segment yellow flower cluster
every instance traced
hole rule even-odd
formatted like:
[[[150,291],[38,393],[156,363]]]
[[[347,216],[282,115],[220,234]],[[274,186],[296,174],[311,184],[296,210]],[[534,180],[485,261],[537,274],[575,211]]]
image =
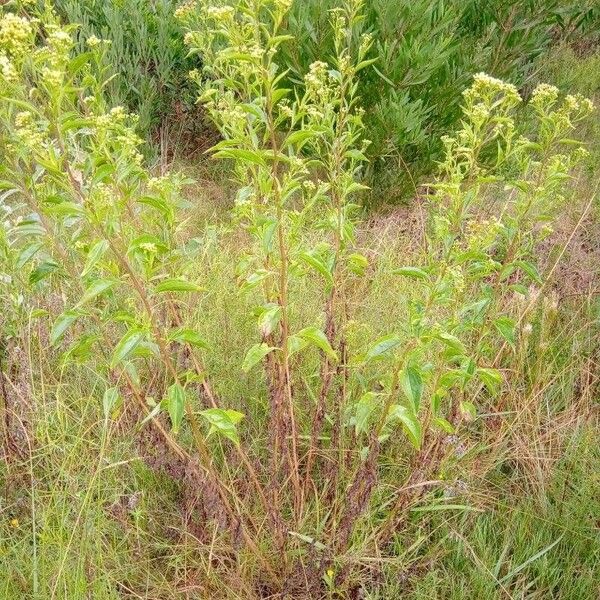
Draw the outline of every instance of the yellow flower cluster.
[[[39,150],[44,144],[45,138],[44,129],[35,119],[33,114],[29,111],[23,111],[16,114],[15,119],[15,131],[20,144],[21,144],[30,150]]]
[[[474,81],[471,87],[464,91],[463,95],[468,102],[475,103],[479,101],[491,101],[501,95],[508,106],[513,106],[519,104],[522,100],[517,89],[514,85],[488,75],[484,73],[479,73],[474,76]]]
[[[0,75],[5,82],[14,82],[18,79],[17,72],[13,64],[8,57],[4,54],[0,54]]]
[[[62,29],[56,29],[48,35],[48,45],[51,49],[60,54],[63,55],[67,54],[70,50],[73,44],[72,38],[70,34],[66,31]]]
[[[533,106],[547,107],[551,106],[557,101],[559,93],[559,89],[555,86],[543,83],[537,86],[534,90],[531,97],[531,102]]]
[[[111,40],[98,38],[97,36],[93,35],[91,35],[91,36],[87,38],[86,43],[89,48],[94,48],[98,47],[102,45],[109,45],[113,42]]]
[[[232,20],[235,14],[234,7],[226,5],[227,6],[212,6],[208,8],[206,12],[209,17],[218,22],[226,22]]]
[[[0,20],[0,49],[9,55],[20,57],[26,54],[30,48],[33,37],[33,27],[31,21],[24,17],[20,17],[12,13],[6,13]]]
[[[180,20],[184,20],[194,13],[196,6],[196,0],[188,0],[183,3],[175,10],[174,14],[176,18]]]

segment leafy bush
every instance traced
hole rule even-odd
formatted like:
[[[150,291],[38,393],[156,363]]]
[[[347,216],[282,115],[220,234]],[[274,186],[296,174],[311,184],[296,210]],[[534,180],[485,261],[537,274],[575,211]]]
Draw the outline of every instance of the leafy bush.
[[[378,60],[373,69],[362,71],[360,83],[367,135],[372,142],[369,153],[368,181],[376,184],[370,201],[375,204],[382,201],[380,192],[385,193],[386,201],[414,193],[422,174],[431,172],[442,151],[440,136],[454,126],[460,116],[460,92],[468,86],[472,72],[484,71],[523,87],[534,78],[538,58],[544,55],[559,31],[568,36],[575,30],[587,30],[593,35],[598,10],[592,4],[546,0],[479,1],[376,0],[370,3],[353,37],[357,40],[360,32],[369,32],[375,41],[373,54]],[[106,59],[109,73],[115,77],[106,87],[111,104],[124,106],[140,115],[139,128],[143,135],[156,134],[158,125],[170,123],[181,129],[182,117],[192,110],[193,103],[187,73],[198,65],[186,55],[180,28],[173,14],[177,4],[173,0],[120,2],[56,0],[55,7],[69,22],[81,24],[81,41],[92,35],[111,40]],[[340,0],[305,0],[294,4],[284,26],[297,40],[297,44],[284,49],[282,55],[291,72],[290,79],[298,84],[311,63],[334,52],[328,11],[339,4]],[[193,127],[192,118],[187,118],[186,127]]]
[[[393,266],[386,275],[412,283],[407,315],[380,339],[366,338],[350,293],[354,286],[370,286],[370,262],[357,243],[359,180],[367,149],[359,97],[359,75],[372,67],[372,36],[354,37],[363,20],[361,0],[350,0],[331,15],[333,54],[330,62],[315,61],[299,85],[289,88],[278,51],[295,40],[283,32],[290,0],[241,0],[236,7],[194,2],[179,9],[192,52],[202,56],[201,99],[224,139],[214,147],[214,156],[231,161],[238,187],[234,217],[240,306],[250,304],[254,338],[231,381],[219,382],[208,361],[219,345],[232,354],[226,334],[213,343],[204,334],[203,316],[194,309],[203,295],[202,255],[194,252],[186,229],[188,213],[180,192],[186,181],[174,173],[153,179],[140,156],[135,116],[106,102],[102,72],[110,46],[101,42],[77,56],[73,35],[47,10],[36,20],[6,12],[0,22],[0,135],[5,153],[0,173],[2,224],[0,244],[4,354],[14,353],[28,333],[24,323],[35,320],[45,358],[33,367],[33,379],[90,370],[101,419],[106,425],[125,411],[134,417],[129,429],[154,428],[154,446],[183,465],[183,478],[202,494],[202,525],[214,533],[211,551],[220,574],[259,594],[330,595],[353,588],[366,574],[356,552],[393,552],[393,538],[432,480],[451,485],[462,458],[454,441],[475,442],[487,424],[477,416],[483,410],[503,415],[515,409],[500,368],[527,343],[530,313],[541,304],[552,316],[555,307],[543,298],[544,279],[533,259],[533,247],[549,233],[580,151],[571,131],[592,111],[591,102],[575,95],[561,99],[553,86],[539,85],[526,108],[537,125],[532,139],[519,136],[514,117],[523,100],[514,86],[480,73],[463,96],[462,129],[443,140],[444,157],[431,200],[427,250],[415,264]],[[240,377],[246,377],[241,399],[232,393]],[[19,379],[19,361],[13,361],[8,381]],[[314,315],[302,310],[308,301],[320,306]],[[49,582],[54,596],[60,579]]]
[[[187,75],[188,71],[198,65],[187,57],[183,36],[174,14],[177,4],[174,0],[130,0],[125,2],[120,0],[94,0],[87,2],[72,0],[55,0],[54,5],[59,14],[69,22],[79,25],[77,51],[84,51],[87,40],[93,36],[111,41],[106,50],[105,63],[108,75],[114,78],[106,83],[107,101],[113,105],[122,105],[137,113],[139,117],[138,130],[145,136],[155,135],[158,127],[166,124],[171,117],[180,122],[193,105],[193,99]],[[183,123],[175,121],[174,126],[181,127]]]
[[[386,202],[392,197],[412,193],[421,173],[429,173],[441,154],[440,136],[455,126],[460,116],[461,93],[470,83],[472,72],[484,71],[523,87],[534,78],[537,58],[543,56],[558,31],[569,32],[583,23],[592,9],[578,3],[557,0],[511,1],[480,1],[377,0],[369,3],[359,30],[370,33],[375,41],[373,55],[378,57],[374,68],[363,72],[360,79],[361,98],[366,114],[367,135],[373,142],[369,151],[371,180],[375,183],[375,196],[371,200],[377,204],[379,193],[385,191]],[[331,35],[327,25],[327,11],[340,3],[335,0],[307,0],[293,4],[288,30],[299,42],[287,49],[286,62],[294,73],[303,73],[312,62],[332,53]]]

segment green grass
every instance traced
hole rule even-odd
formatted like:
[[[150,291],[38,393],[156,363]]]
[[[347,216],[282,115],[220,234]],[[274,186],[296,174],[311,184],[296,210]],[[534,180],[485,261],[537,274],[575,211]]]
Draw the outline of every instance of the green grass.
[[[523,497],[514,478],[503,477],[498,483],[500,495],[483,514],[467,513],[451,519],[434,520],[420,527],[415,523],[414,534],[427,536],[426,555],[422,566],[413,573],[407,573],[407,585],[413,590],[408,594],[404,593],[406,586],[389,585],[379,598],[402,597],[421,600],[428,599],[463,600],[467,598],[505,599],[512,598],[577,600],[597,597],[599,591],[600,561],[600,541],[597,518],[600,513],[600,502],[597,492],[599,481],[597,471],[600,454],[597,443],[598,426],[582,424],[574,430],[564,455],[554,467],[551,479],[534,497]]]

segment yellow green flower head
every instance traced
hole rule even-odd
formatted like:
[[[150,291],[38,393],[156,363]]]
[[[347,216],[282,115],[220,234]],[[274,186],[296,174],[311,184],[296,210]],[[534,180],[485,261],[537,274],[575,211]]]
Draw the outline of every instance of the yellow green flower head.
[[[51,32],[48,37],[48,43],[51,48],[60,53],[64,53],[69,51],[73,44],[71,35],[67,32],[60,29],[58,29]]]
[[[95,48],[102,45],[110,45],[112,40],[102,39],[94,35],[91,35],[91,36],[87,38],[86,42],[89,48]]]
[[[228,5],[224,6],[220,6],[218,7],[212,6],[207,9],[207,15],[217,22],[225,22],[229,21],[234,17],[235,11],[233,7]]]
[[[194,13],[196,5],[196,2],[193,0],[189,0],[182,4],[175,10],[174,14],[177,19],[184,20]]]
[[[558,98],[559,92],[558,87],[543,83],[537,86],[533,92],[531,100],[532,104],[542,107],[548,107],[554,104]]]
[[[22,56],[27,52],[32,41],[33,35],[33,27],[31,21],[24,17],[20,17],[12,13],[6,13],[0,20],[0,48],[10,55],[15,56]]]
[[[466,100],[470,102],[485,101],[492,101],[499,96],[502,97],[505,103],[510,106],[516,105],[522,101],[517,88],[514,85],[488,75],[484,73],[479,73],[474,76],[474,80],[472,86],[463,93]]]
[[[0,54],[0,76],[7,82],[15,82],[18,78],[17,72],[14,66],[8,57],[4,54]]]

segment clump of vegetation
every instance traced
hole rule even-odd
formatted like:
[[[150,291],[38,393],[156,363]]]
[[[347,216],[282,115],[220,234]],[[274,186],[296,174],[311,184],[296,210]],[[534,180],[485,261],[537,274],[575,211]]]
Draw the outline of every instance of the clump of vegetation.
[[[91,40],[105,40],[104,68],[107,79],[104,91],[111,105],[122,105],[139,116],[137,132],[154,142],[146,151],[152,156],[155,146],[163,154],[172,152],[171,146],[190,134],[190,130],[198,133],[202,128],[198,127],[199,115],[193,111],[194,100],[187,72],[198,65],[187,54],[183,38],[183,34],[174,15],[178,4],[172,0],[138,0],[123,2],[119,0],[83,2],[72,0],[56,0],[53,4],[54,8],[67,22],[77,24],[77,52],[84,53]]]
[[[478,0],[443,2],[381,0],[370,2],[349,43],[358,43],[361,33],[369,33],[376,42],[371,53],[377,58],[373,68],[360,72],[359,83],[370,144],[365,176],[375,191],[367,197],[370,204],[393,203],[413,195],[423,176],[431,176],[444,151],[439,138],[455,125],[460,117],[461,93],[469,84],[472,73],[483,71],[516,84],[521,89],[531,90],[537,79],[536,74],[556,39],[569,40],[576,34],[592,42],[599,14],[593,2],[560,2],[556,0],[482,2]],[[105,63],[112,78],[105,87],[112,105],[123,105],[140,116],[138,130],[145,137],[151,133],[152,144],[144,153],[170,157],[179,144],[178,153],[189,155],[195,151],[198,137],[206,136],[206,125],[196,110],[187,71],[201,66],[186,54],[181,27],[175,15],[177,4],[173,0],[121,2],[78,2],[71,0],[56,0],[53,7],[69,22],[79,24],[79,50],[84,50],[87,37],[94,36],[110,41]],[[335,55],[334,41],[329,24],[329,11],[340,4],[339,0],[295,2],[283,25],[286,34],[293,35],[298,43],[281,48],[280,59],[289,70],[290,84],[301,85],[310,63]]]
[[[550,283],[566,244],[557,247],[557,260],[547,265],[536,260],[569,196],[573,174],[584,153],[574,131],[594,110],[592,101],[541,83],[526,104],[515,86],[480,72],[462,96],[460,129],[442,138],[443,158],[425,201],[427,214],[419,248],[375,254],[364,244],[360,200],[369,149],[361,100],[361,77],[377,64],[373,36],[363,31],[366,17],[363,0],[349,0],[329,14],[333,52],[329,61],[313,61],[298,83],[290,81],[281,50],[296,41],[287,31],[291,0],[240,0],[235,6],[209,0],[185,4],[177,10],[192,55],[201,57],[203,69],[192,73],[201,101],[221,136],[212,154],[230,164],[237,191],[230,223],[198,232],[190,224],[195,210],[183,193],[192,182],[173,171],[156,176],[145,165],[137,117],[106,99],[108,42],[92,38],[84,55],[76,52],[76,29],[62,26],[51,9],[4,13],[0,22],[0,137],[2,141],[0,263],[2,279],[1,382],[7,502],[12,508],[6,545],[18,566],[30,561],[34,568],[2,583],[7,597],[15,596],[180,597],[191,589],[209,597],[353,597],[374,593],[387,564],[419,552],[422,542],[404,547],[416,514],[485,510],[469,480],[493,481],[503,468],[522,470],[545,485],[537,462],[518,453],[527,434],[537,443],[554,420],[569,419],[572,406],[548,400],[560,384],[592,393],[596,381],[562,381],[564,364],[582,373],[589,354],[598,350],[593,338],[575,334],[550,362],[547,356],[561,317]],[[501,555],[494,579],[504,591],[537,557],[507,566]],[[87,439],[99,455],[69,481]],[[145,564],[142,572],[119,566],[118,557]],[[373,300],[385,319],[364,310],[365,299]],[[93,561],[77,553],[78,532]],[[74,513],[67,500],[73,493],[81,503]],[[559,543],[547,542],[542,557]],[[51,486],[39,483],[48,470]]]

